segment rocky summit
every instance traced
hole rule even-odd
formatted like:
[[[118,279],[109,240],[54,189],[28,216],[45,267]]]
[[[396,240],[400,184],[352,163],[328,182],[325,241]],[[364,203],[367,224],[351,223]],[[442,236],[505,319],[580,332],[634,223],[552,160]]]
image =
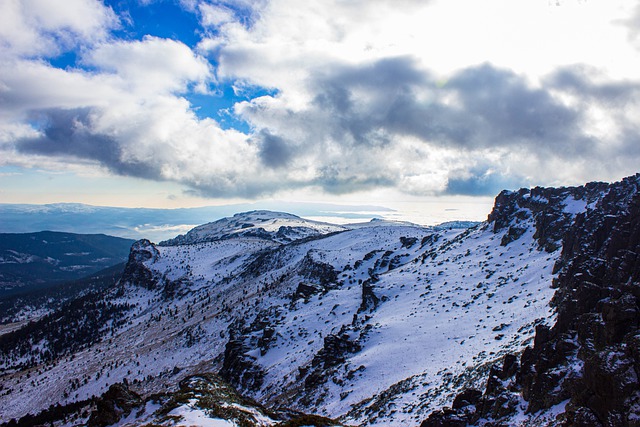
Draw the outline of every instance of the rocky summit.
[[[185,235],[157,244],[144,240],[134,243],[121,279],[110,287],[98,289],[25,321],[0,326],[0,421],[12,425],[154,425],[287,426],[316,425],[438,426],[497,425],[640,426],[640,398],[637,373],[640,366],[639,328],[640,180],[639,174],[614,184],[592,183],[579,187],[526,189],[498,194],[493,210],[483,224],[455,223],[434,227],[384,221],[339,226],[311,221],[288,214],[257,210],[197,227]]]

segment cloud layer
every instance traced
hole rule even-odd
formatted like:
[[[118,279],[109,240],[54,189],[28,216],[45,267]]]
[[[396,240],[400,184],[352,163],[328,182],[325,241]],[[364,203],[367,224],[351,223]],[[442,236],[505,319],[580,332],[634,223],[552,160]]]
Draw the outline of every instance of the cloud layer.
[[[626,58],[606,57],[606,46],[592,49],[602,53],[602,63],[592,51],[581,64],[548,62],[544,51],[527,53],[540,59],[536,67],[526,68],[527,61],[504,62],[511,44],[504,40],[482,47],[485,57],[477,57],[474,35],[486,42],[525,18],[514,13],[503,27],[483,33],[480,29],[503,24],[492,16],[503,7],[506,14],[512,8],[502,1],[492,0],[476,12],[477,23],[453,12],[463,1],[448,7],[437,1],[331,1],[320,4],[283,0],[259,1],[181,1],[187,12],[197,14],[201,24],[199,46],[190,47],[178,40],[146,36],[141,39],[118,38],[118,30],[129,24],[105,4],[92,0],[74,0],[52,10],[48,2],[10,0],[0,3],[0,164],[65,169],[70,163],[93,167],[115,174],[182,183],[197,194],[213,197],[257,197],[297,189],[314,189],[335,195],[388,187],[408,194],[493,194],[501,188],[533,184],[570,184],[595,179],[612,179],[635,172],[640,161],[640,81],[623,67],[640,62],[637,46],[637,10],[622,7],[601,18],[602,40],[626,40]],[[228,112],[248,126],[236,129],[220,126],[219,116],[203,117],[189,100],[194,93],[213,100],[229,86],[242,98]],[[78,58],[72,66],[54,66],[54,59],[70,51]],[[258,87],[269,95],[253,96],[244,89]],[[425,31],[423,23],[431,23],[439,32]],[[450,28],[437,23],[444,17],[451,19]],[[460,38],[467,37],[470,48],[466,50]]]

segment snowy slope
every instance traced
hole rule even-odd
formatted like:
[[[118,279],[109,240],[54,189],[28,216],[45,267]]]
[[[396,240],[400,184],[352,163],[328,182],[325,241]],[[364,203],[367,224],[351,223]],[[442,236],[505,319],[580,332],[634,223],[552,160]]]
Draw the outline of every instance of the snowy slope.
[[[59,403],[68,403],[104,393],[113,384],[125,378],[140,395],[170,391],[186,376],[215,371],[244,393],[270,407],[284,407],[326,415],[350,424],[396,426],[417,424],[433,409],[449,402],[462,388],[484,384],[489,367],[505,353],[518,353],[531,342],[536,324],[554,322],[551,307],[553,266],[559,256],[562,229],[590,204],[594,194],[560,189],[551,193],[502,194],[489,221],[470,228],[428,227],[379,221],[346,227],[309,222],[288,214],[252,212],[202,226],[161,246],[142,241],[135,244],[122,284],[103,297],[114,304],[130,304],[125,321],[114,323],[101,340],[64,357],[24,370],[24,360],[1,355],[0,419],[4,421]],[[48,342],[30,343],[44,350]]]
[[[199,226],[189,231],[186,235],[182,235],[161,243],[167,246],[199,243],[237,237],[257,237],[283,243],[333,232],[344,231],[346,227],[315,221],[307,220],[292,214],[259,210],[236,214],[230,218],[224,218],[217,221]]]

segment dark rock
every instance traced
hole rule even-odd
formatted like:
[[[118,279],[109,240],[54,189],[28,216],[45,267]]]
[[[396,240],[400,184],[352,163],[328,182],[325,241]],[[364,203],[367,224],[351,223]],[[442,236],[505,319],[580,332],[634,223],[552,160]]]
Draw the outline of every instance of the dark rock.
[[[143,263],[147,261],[157,259],[159,252],[153,243],[146,239],[143,239],[136,242],[132,245],[128,261],[125,267],[122,278],[122,282],[127,282],[137,286],[140,286],[151,290],[156,288],[157,282],[153,274]]]
[[[256,358],[248,354],[253,348],[246,341],[246,337],[243,333],[243,329],[241,323],[234,323],[229,328],[229,339],[226,345],[223,360],[223,366],[219,373],[222,378],[234,386],[245,390],[254,391],[260,388],[264,379],[264,373],[260,366],[256,363]]]
[[[474,389],[467,389],[461,393],[457,395],[453,402],[452,409],[460,409],[469,405],[476,406],[480,400],[482,396],[482,392],[478,390]]]
[[[426,236],[422,238],[421,243],[421,248],[425,246],[426,245],[431,245],[435,243],[439,240],[440,236],[437,234],[432,234]]]
[[[307,375],[304,381],[305,389],[314,389],[319,385],[325,383],[331,375],[334,369],[344,362],[349,354],[356,353],[362,348],[357,338],[353,337],[355,334],[352,326],[343,326],[338,333],[329,335],[324,338],[323,346],[314,357],[311,362],[311,366],[301,371],[301,375]]]
[[[413,237],[405,237],[403,236],[399,238],[403,248],[410,248],[414,246],[417,242],[419,238]]]
[[[495,233],[508,229],[500,243],[505,246],[519,239],[528,227],[528,221],[533,221],[535,228],[534,237],[538,242],[539,249],[552,252],[559,248],[562,240],[566,232],[573,223],[573,215],[564,211],[565,201],[571,197],[575,200],[581,200],[587,203],[592,203],[600,197],[609,184],[603,183],[594,183],[579,187],[543,188],[521,189],[517,192],[509,191],[503,191],[496,197],[494,207],[488,218],[488,222],[493,224],[493,229]]]
[[[466,427],[468,424],[466,417],[461,417],[454,411],[445,409],[434,412],[424,421],[420,425],[420,427]]]
[[[372,275],[370,278],[365,280],[362,284],[362,299],[361,304],[358,310],[358,314],[365,311],[371,311],[375,310],[378,306],[380,301],[373,291],[374,287],[373,285],[379,281],[378,275]]]
[[[299,276],[314,282],[324,287],[329,287],[337,282],[338,275],[334,268],[329,264],[314,259],[313,251],[309,251],[297,267],[296,270]]]
[[[566,425],[573,427],[603,427],[602,423],[598,419],[590,410],[584,407],[579,407],[575,412],[571,413],[571,417],[567,421]]]
[[[301,299],[307,300],[312,296],[320,293],[326,290],[322,287],[317,285],[311,284],[299,283],[291,299],[294,301]]]
[[[501,246],[506,246],[511,243],[517,240],[527,231],[527,227],[510,226],[505,234],[501,240]]]
[[[105,427],[116,423],[122,418],[127,416],[135,409],[139,407],[144,403],[141,397],[136,393],[130,390],[125,384],[118,383],[109,387],[108,391],[96,402],[96,409],[92,412],[87,424],[88,427]]]

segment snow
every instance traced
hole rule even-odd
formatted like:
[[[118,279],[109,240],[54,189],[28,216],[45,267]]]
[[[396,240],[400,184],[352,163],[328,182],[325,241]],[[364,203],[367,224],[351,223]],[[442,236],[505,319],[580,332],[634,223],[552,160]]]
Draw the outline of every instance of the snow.
[[[244,235],[250,232],[262,231],[271,234],[271,240],[279,242],[290,240],[288,239],[282,240],[283,236],[278,235],[281,231],[293,241],[301,238],[347,230],[342,226],[304,219],[288,213],[265,211],[252,211],[244,213],[237,214],[230,218],[224,218],[220,220],[193,228],[186,234],[162,243],[167,245],[200,243]]]
[[[117,423],[112,425],[112,427],[127,427],[139,425],[141,424],[141,421],[149,422],[151,418],[156,411],[162,407],[159,404],[149,401],[142,410],[135,410],[131,412],[128,416],[122,419]]]
[[[226,420],[215,418],[211,418],[202,410],[194,407],[195,401],[187,405],[183,405],[169,412],[168,416],[176,416],[181,417],[181,420],[176,423],[175,426],[183,426],[190,427],[188,426],[211,427],[236,427],[235,423]]]
[[[537,322],[552,323],[554,316],[550,308],[552,267],[559,254],[538,251],[531,218],[528,231],[506,247],[500,245],[502,236],[484,223],[472,228],[433,228],[383,221],[338,228],[341,232],[285,245],[265,238],[243,237],[179,245],[157,246],[158,256],[144,263],[160,282],[180,283],[175,295],[167,300],[160,291],[126,285],[124,294],[112,300],[135,305],[126,325],[98,343],[77,353],[74,358],[30,372],[40,392],[36,395],[22,373],[2,378],[4,387],[13,391],[10,396],[0,394],[0,417],[4,419],[49,406],[67,391],[69,402],[99,395],[125,376],[142,393],[160,392],[188,374],[218,370],[228,337],[228,329],[236,318],[244,318],[249,326],[259,313],[266,313],[275,338],[264,351],[256,345],[263,331],[250,332],[246,339],[253,347],[252,356],[265,373],[263,386],[249,394],[266,405],[279,404],[341,418],[345,423],[396,426],[419,423],[433,408],[450,403],[453,396],[464,387],[484,384],[487,367],[506,353],[517,353],[531,341]],[[311,404],[300,403],[300,368],[308,368],[323,347],[325,338],[342,330],[362,347],[361,351],[344,354],[344,362],[327,371],[328,379],[312,392]],[[292,296],[300,283],[321,284],[301,268],[309,262],[332,265],[338,279],[316,295],[293,301]],[[308,227],[310,221],[259,212],[232,218],[236,225],[225,228],[225,234],[244,221],[274,232],[283,222]],[[361,312],[362,283],[374,276],[373,291],[380,302],[376,310]],[[186,424],[215,423],[198,408],[180,407]],[[246,269],[259,257],[266,255],[265,264],[249,274]],[[68,388],[72,378],[80,381],[78,389]],[[316,224],[318,232],[327,233],[333,229]],[[210,223],[200,231],[213,232]]]
[[[35,256],[30,254],[21,253],[13,250],[7,250],[6,252],[11,253],[4,256],[0,256],[0,264],[24,264],[31,263],[35,261]]]
[[[519,397],[520,403],[516,408],[516,413],[507,420],[508,425],[515,427],[551,427],[559,425],[558,417],[566,411],[566,407],[569,403],[569,399],[568,399],[557,404],[548,409],[531,414],[526,412],[527,404],[521,397]],[[487,421],[482,419],[475,424],[475,426],[482,426]]]
[[[564,201],[564,212],[569,213],[575,215],[579,213],[585,212],[587,208],[587,201],[580,199],[576,199],[572,196],[568,196]]]

